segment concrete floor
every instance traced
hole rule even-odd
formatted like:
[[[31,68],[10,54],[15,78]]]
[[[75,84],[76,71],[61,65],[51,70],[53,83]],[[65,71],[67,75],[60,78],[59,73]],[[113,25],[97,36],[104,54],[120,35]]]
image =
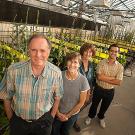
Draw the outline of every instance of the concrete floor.
[[[97,118],[93,119],[91,124],[90,126],[86,126],[84,123],[84,121],[88,113],[89,106],[81,112],[79,122],[82,129],[83,130],[79,133],[75,132],[73,128],[71,131],[71,135],[135,135],[135,77],[124,77],[124,80],[121,86],[116,88],[115,95],[114,99],[108,111],[107,111],[105,120],[106,122],[106,127],[107,128],[103,129],[99,126],[99,122]]]

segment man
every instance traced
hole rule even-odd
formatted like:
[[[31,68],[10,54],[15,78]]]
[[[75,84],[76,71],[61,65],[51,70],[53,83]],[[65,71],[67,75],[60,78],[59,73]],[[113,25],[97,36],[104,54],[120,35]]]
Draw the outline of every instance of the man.
[[[60,99],[63,93],[63,84],[61,72],[58,68],[49,62],[47,61],[50,53],[51,48],[51,44],[47,38],[46,38],[42,35],[33,35],[30,39],[28,45],[30,60],[23,62],[16,63],[10,66],[8,69],[6,77],[6,93],[4,101],[5,110],[10,123],[10,135],[50,135],[51,131],[51,128],[53,120],[57,111]]]
[[[114,89],[115,85],[120,85],[123,78],[123,67],[117,60],[117,58],[119,51],[118,45],[114,44],[110,46],[108,50],[109,51],[109,55],[108,59],[105,59],[100,62],[97,66],[97,72],[96,70],[97,76],[96,80],[97,86],[96,84],[95,89],[93,95],[92,104],[89,111],[88,117],[85,122],[87,126],[88,125],[91,123],[91,119],[94,118],[97,112],[97,109],[100,102],[101,100],[101,105],[99,111],[99,112],[97,115],[99,119],[100,125],[103,129],[104,127],[105,129],[106,125],[104,120],[105,114],[111,103],[113,99],[114,95]]]

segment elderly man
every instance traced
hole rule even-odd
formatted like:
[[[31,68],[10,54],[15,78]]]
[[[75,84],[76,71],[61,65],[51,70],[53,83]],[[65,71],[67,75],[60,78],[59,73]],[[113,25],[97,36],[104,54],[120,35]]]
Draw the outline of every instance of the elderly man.
[[[28,45],[30,60],[23,62],[16,63],[12,65],[8,68],[7,74],[4,81],[1,82],[5,83],[5,90],[3,86],[3,92],[0,92],[3,94],[4,104],[5,110],[10,123],[10,135],[50,135],[53,119],[54,118],[57,111],[60,99],[63,94],[63,84],[61,72],[59,68],[47,61],[50,53],[51,48],[51,44],[47,38],[46,38],[42,35],[33,35],[30,39]],[[2,83],[0,84],[4,86]]]

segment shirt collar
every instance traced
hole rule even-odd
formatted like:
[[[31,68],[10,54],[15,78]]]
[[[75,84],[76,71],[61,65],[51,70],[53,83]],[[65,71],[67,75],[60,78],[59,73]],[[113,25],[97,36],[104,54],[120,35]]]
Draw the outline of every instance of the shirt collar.
[[[113,64],[116,64],[117,66],[118,62],[117,60],[113,62],[115,63]],[[106,62],[109,63],[109,59],[108,58]]]
[[[47,63],[46,61],[45,66],[41,75],[42,77],[46,77],[47,75],[48,61]],[[29,60],[28,71],[28,75],[33,76],[34,76],[31,65],[31,60]]]
[[[47,76],[48,66],[48,61],[46,61],[45,66],[41,75],[42,77],[46,77]]]

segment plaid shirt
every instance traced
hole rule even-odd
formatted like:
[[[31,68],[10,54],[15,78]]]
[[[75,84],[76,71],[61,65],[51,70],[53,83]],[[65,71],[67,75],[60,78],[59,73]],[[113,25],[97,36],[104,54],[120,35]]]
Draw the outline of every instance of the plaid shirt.
[[[0,83],[0,99],[7,99],[8,98],[6,92],[6,74],[5,74],[1,82]]]
[[[102,74],[102,73],[108,76],[114,77],[119,80],[122,80],[123,78],[123,69],[124,69],[122,65],[117,61],[114,61],[116,62],[112,65],[109,65],[108,63],[108,59],[103,59],[97,66],[97,68],[96,73],[98,74]],[[115,85],[113,85],[103,81],[96,80],[97,84],[103,88],[106,89],[110,89],[114,88]]]
[[[57,67],[52,64],[48,62],[47,61],[44,69],[41,75],[37,78],[35,78],[32,72],[31,66],[31,62],[29,61],[25,61],[27,62],[20,62],[10,66],[8,69],[7,76],[6,81],[7,79],[6,86],[6,93],[5,98],[12,99],[12,107],[15,113],[20,117],[26,120],[33,119],[37,119],[41,116],[46,112],[47,112],[52,108],[54,101],[54,96],[59,96],[60,98],[63,94],[63,84],[61,72]]]

